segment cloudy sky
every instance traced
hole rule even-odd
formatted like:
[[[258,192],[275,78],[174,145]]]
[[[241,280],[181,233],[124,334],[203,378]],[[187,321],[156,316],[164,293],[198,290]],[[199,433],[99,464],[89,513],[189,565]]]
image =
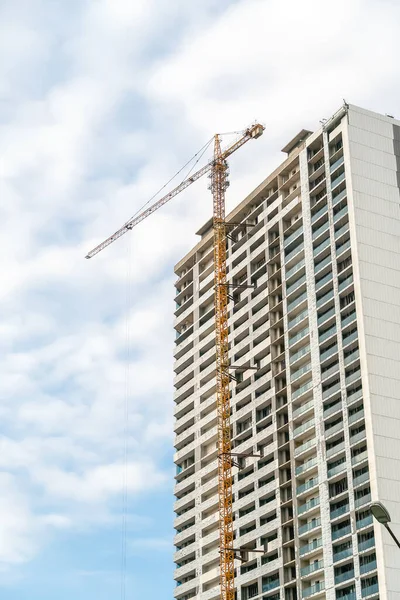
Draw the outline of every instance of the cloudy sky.
[[[342,100],[400,117],[398,72],[400,4],[395,0],[173,0],[0,0],[0,265],[0,597],[4,600],[91,600],[172,598],[172,498],[173,477],[172,448],[173,264],[195,243],[195,232],[211,214],[211,199],[204,179],[90,262],[84,259],[86,252],[120,226],[216,132],[242,129],[257,118],[267,126],[264,137],[240,150],[231,161],[230,207],[252,190],[283,157],[278,150],[302,128],[314,129],[342,105]],[[121,560],[123,517],[126,502],[126,570]],[[126,450],[128,470],[123,469]]]

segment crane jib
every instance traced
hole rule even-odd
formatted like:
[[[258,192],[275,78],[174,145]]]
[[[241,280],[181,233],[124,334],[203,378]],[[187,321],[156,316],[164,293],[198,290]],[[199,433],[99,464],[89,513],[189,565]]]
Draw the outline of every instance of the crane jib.
[[[91,258],[107,247],[133,228],[133,227],[166,203],[213,168],[214,160],[213,160],[185,180],[170,192],[136,217],[130,220],[119,230],[89,252],[85,258]],[[263,125],[257,123],[245,130],[241,138],[219,154],[221,159],[225,160],[250,139],[256,139],[261,135],[265,129]]]

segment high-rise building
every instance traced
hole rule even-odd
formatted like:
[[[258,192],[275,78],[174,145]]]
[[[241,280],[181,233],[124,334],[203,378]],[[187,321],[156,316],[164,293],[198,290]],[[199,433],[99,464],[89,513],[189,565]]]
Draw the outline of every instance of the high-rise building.
[[[260,455],[241,459],[233,474],[235,547],[266,548],[265,555],[249,552],[248,561],[236,561],[237,600],[354,599],[400,599],[400,552],[384,528],[373,520],[369,508],[371,500],[380,500],[391,512],[393,531],[400,533],[400,121],[346,104],[314,133],[303,130],[283,149],[288,158],[227,217],[230,226],[228,245],[228,275],[232,288],[229,308],[230,358],[233,368],[231,387],[233,452]],[[200,230],[201,240],[176,266],[175,433],[176,456],[175,521],[176,600],[219,598],[219,563],[215,379],[215,352],[212,226],[210,221]]]

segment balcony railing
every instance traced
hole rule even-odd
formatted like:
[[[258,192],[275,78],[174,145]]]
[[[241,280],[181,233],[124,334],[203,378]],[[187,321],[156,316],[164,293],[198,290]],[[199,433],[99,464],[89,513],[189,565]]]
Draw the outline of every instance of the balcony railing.
[[[301,243],[289,253],[285,256],[285,263],[287,263],[297,254],[304,249],[304,243]]]
[[[316,446],[316,438],[309,440],[297,447],[294,451],[295,456],[297,456],[309,449]]]
[[[305,328],[294,335],[289,337],[289,346],[293,345],[305,337],[309,332],[309,327],[305,327]]]
[[[319,337],[319,343],[321,343],[336,333],[336,322],[334,325],[327,330],[322,333],[321,334]]]
[[[353,555],[353,551],[352,546],[341,551],[336,553],[334,551],[333,556],[333,561],[336,562],[340,561]]]
[[[361,594],[363,598],[367,596],[373,595],[378,593],[379,592],[379,588],[377,583],[370,586],[363,587],[361,591]]]
[[[314,562],[308,566],[302,568],[301,571],[301,576],[303,577],[313,573],[314,572],[324,567],[324,564],[323,560],[319,560]]]
[[[324,590],[325,589],[324,582],[320,582],[313,585],[309,587],[303,589],[302,593],[302,597],[305,598],[315,594]]]
[[[297,487],[295,492],[299,495],[304,492],[318,485],[318,477],[316,477]]]
[[[295,264],[293,267],[286,271],[286,279],[288,279],[294,274],[302,268],[305,264],[305,260],[303,258],[302,260]]]
[[[345,173],[343,173],[336,177],[335,179],[331,180],[331,188],[332,190],[340,184],[345,178]]]
[[[295,298],[290,302],[288,302],[287,307],[287,311],[288,313],[292,310],[307,298],[307,292],[308,291],[304,292]]]
[[[322,538],[320,538],[304,546],[300,546],[300,556],[302,556],[312,551],[321,547],[322,547]]]
[[[317,464],[317,458],[315,457],[308,460],[304,463],[296,468],[295,472],[297,476],[311,468]]]
[[[347,205],[334,214],[334,222],[335,222],[340,219],[340,218],[348,213],[348,209]]]
[[[330,171],[331,173],[337,169],[342,163],[343,165],[344,160],[344,156],[342,155],[339,159],[334,162],[330,167]]]
[[[294,363],[295,362],[303,356],[309,353],[310,351],[310,344],[299,349],[297,352],[290,356],[290,361],[289,359],[290,364]]]
[[[315,263],[314,269],[315,275],[327,265],[332,263],[332,258],[330,254],[321,261],[316,264]]]
[[[328,221],[324,223],[314,231],[312,233],[312,237],[313,241],[315,239],[321,234],[329,229],[329,221]]]
[[[308,523],[304,525],[299,527],[298,531],[299,535],[301,535],[310,531],[320,526],[321,524],[321,520],[319,517],[318,519],[314,519]]]
[[[307,512],[313,508],[319,506],[320,502],[320,499],[321,498],[317,497],[313,499],[304,504],[299,506],[298,509],[298,515],[300,515],[306,512]]]
[[[292,382],[293,381],[294,381],[300,377],[304,374],[310,372],[311,370],[311,363],[309,363],[301,368],[293,372],[292,373],[290,378]]]
[[[327,283],[332,280],[333,277],[332,272],[327,273],[324,277],[317,281],[316,282],[315,287],[317,291]]]
[[[335,584],[339,584],[350,579],[354,578],[354,569],[343,572],[343,573],[340,574],[335,576]]]
[[[318,325],[322,324],[324,322],[329,319],[329,318],[335,314],[335,307],[333,307],[321,315],[319,316],[317,321]]]
[[[333,519],[334,519],[348,512],[350,508],[349,505],[350,504],[346,504],[330,512],[330,518]]]
[[[312,380],[311,380],[299,388],[292,392],[292,400],[296,399],[297,398],[307,391],[312,388]]]
[[[308,311],[307,309],[303,311],[298,315],[292,319],[288,321],[288,327],[289,329],[294,326],[300,322],[308,316]]]
[[[326,239],[314,248],[313,253],[314,258],[316,256],[324,249],[330,246],[330,239],[329,237]]]
[[[322,398],[325,399],[333,394],[338,391],[339,391],[341,386],[340,381],[329,386],[328,388],[324,389],[323,390],[322,394]]]
[[[347,190],[345,189],[338,194],[332,198],[333,203],[333,207],[334,206],[338,203],[344,198],[345,198],[347,194]]]
[[[365,415],[364,410],[358,410],[358,411],[349,416],[349,424],[351,424],[358,420],[362,418],[364,418]]]
[[[359,542],[358,543],[358,547],[359,551],[363,551],[373,547],[375,546],[375,541],[374,537],[373,537],[366,540]]]
[[[345,366],[346,366],[358,358],[359,358],[359,350],[357,347],[354,351],[349,354],[344,358],[344,362]]]
[[[316,305],[318,308],[334,297],[334,293],[333,290],[329,290],[329,291],[319,298],[317,299],[316,304]]]
[[[343,442],[339,443],[334,446],[328,449],[327,448],[326,455],[328,457],[329,457],[341,451],[345,448],[345,443]]]
[[[312,216],[311,220],[312,224],[316,222],[322,215],[327,213],[328,209],[328,207],[326,203],[322,208],[321,208]]]
[[[340,538],[351,533],[351,525],[347,525],[349,526],[342,527],[336,530],[332,531],[332,540],[335,540]]]
[[[336,255],[338,256],[343,252],[349,248],[350,248],[351,244],[350,240],[346,240],[346,241],[336,245]]]
[[[337,474],[341,473],[346,470],[346,463],[344,462],[328,470],[327,475],[328,473],[328,478],[329,478]]]
[[[356,311],[353,311],[353,312],[346,316],[341,322],[343,328],[349,324],[350,323],[356,320],[357,316],[356,315]]]
[[[290,235],[288,237],[284,238],[284,247],[286,247],[288,245],[299,236],[303,234],[303,227],[300,227]]]
[[[376,560],[372,560],[372,561],[362,564],[360,564],[360,573],[363,574],[370,572],[377,569],[377,562]]]
[[[370,503],[371,501],[371,494],[365,494],[359,498],[355,499],[355,508],[359,508],[359,507]]]
[[[361,484],[364,483],[369,480],[369,471],[358,476],[353,479],[353,485],[356,486]]]
[[[300,434],[314,427],[315,423],[315,419],[312,418],[298,427],[294,428],[293,432],[293,436],[295,437]]]
[[[366,527],[372,524],[373,523],[373,519],[372,515],[368,515],[368,516],[362,519],[356,521],[356,528],[359,529]]]
[[[340,282],[338,287],[339,291],[339,292],[346,288],[348,286],[353,282],[353,276],[352,274],[348,277],[344,280],[345,281]]]
[[[306,280],[306,276],[305,274],[298,279],[287,286],[286,291],[287,295],[291,294],[294,290],[301,286]]]
[[[275,580],[268,582],[262,584],[262,592],[264,593],[276,588],[277,587],[279,587],[280,583],[279,578],[275,579]]]

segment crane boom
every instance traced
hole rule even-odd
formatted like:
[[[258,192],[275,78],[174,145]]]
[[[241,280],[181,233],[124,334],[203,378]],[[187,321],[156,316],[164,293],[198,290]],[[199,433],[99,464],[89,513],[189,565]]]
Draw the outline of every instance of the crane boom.
[[[211,161],[206,165],[189,177],[187,178],[171,191],[138,215],[132,218],[128,221],[118,230],[88,253],[85,258],[91,258],[107,247],[161,207],[200,178],[205,174],[211,171],[214,163]],[[225,150],[221,154],[221,159],[225,160],[250,139],[259,137],[262,133],[264,129],[263,125],[257,124],[246,129],[241,137]]]
[[[212,161],[185,180],[165,196],[148,208],[128,221],[125,225],[102,243],[89,252],[86,258],[90,258],[105,248],[193,183],[207,172],[211,172],[211,188],[213,195],[213,215],[214,283],[215,329],[216,361],[216,402],[217,424],[218,468],[219,532],[220,548],[220,600],[235,600],[234,575],[234,563],[235,559],[232,502],[232,455],[231,450],[229,370],[228,315],[228,290],[226,260],[227,252],[226,245],[225,192],[228,185],[228,171],[227,158],[248,141],[260,137],[264,130],[264,126],[256,124],[245,130],[240,138],[225,150],[221,150],[219,134],[214,137],[214,157]]]

